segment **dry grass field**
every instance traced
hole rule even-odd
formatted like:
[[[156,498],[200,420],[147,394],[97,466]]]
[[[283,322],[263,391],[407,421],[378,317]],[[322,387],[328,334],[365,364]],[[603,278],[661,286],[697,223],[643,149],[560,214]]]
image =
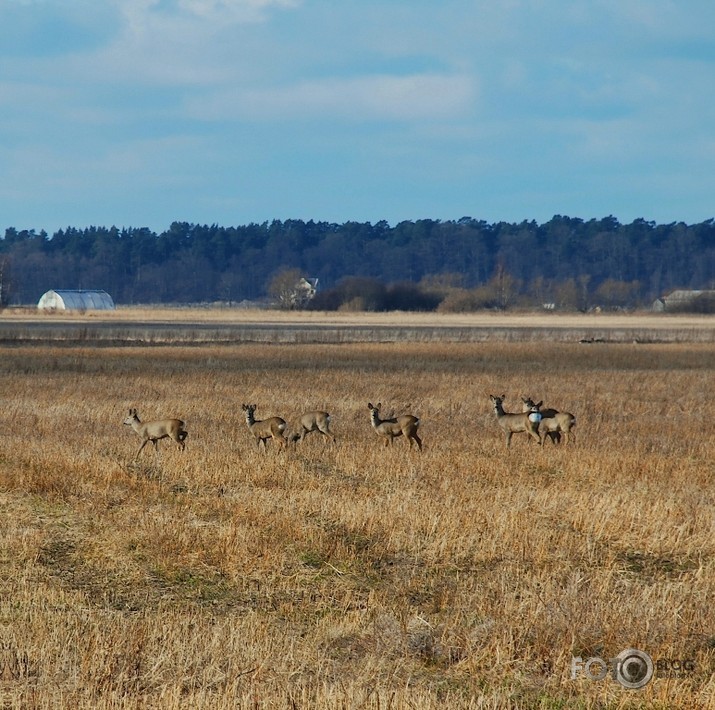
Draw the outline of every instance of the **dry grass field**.
[[[715,366],[711,344],[660,345],[541,343],[407,343],[328,345],[238,345],[151,347],[20,345],[0,347],[0,460],[3,707],[14,708],[664,708],[715,707],[715,400],[711,397]],[[506,409],[518,410],[522,393],[576,414],[576,445],[539,447],[519,433],[508,452],[487,396],[506,392]],[[279,415],[291,422],[309,408],[330,410],[336,446],[311,433],[298,447],[258,449],[242,418],[241,403],[257,403],[257,418]],[[658,665],[653,680],[640,690],[628,690],[610,677],[597,681],[572,676],[572,656],[609,658],[630,647],[646,651]],[[419,415],[424,451],[409,450],[404,439],[385,449],[371,428],[367,402],[380,400],[385,410]],[[189,432],[184,453],[168,439],[135,455],[141,440],[123,421],[133,406],[144,420],[180,416]],[[685,670],[675,673],[673,661],[687,661]]]

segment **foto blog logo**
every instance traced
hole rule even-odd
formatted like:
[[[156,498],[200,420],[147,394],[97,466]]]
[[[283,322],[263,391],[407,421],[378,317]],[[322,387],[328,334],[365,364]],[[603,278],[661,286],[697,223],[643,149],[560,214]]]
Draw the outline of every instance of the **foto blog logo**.
[[[613,679],[625,688],[632,689],[642,688],[650,682],[654,673],[654,664],[650,655],[637,649],[628,648],[623,650],[615,657],[607,660],[600,657],[591,657],[585,660],[580,656],[572,657],[571,666],[571,678],[576,679],[581,675],[592,681],[601,681],[610,673]]]

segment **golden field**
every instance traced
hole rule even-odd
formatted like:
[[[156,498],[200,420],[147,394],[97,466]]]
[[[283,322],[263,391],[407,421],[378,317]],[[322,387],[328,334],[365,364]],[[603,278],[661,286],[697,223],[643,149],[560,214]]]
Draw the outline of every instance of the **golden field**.
[[[2,504],[2,695],[5,708],[72,708],[702,708],[715,706],[715,494],[715,403],[710,395],[715,371],[712,344],[444,343],[144,346],[13,345],[0,348],[0,500]],[[488,400],[491,394],[507,393],[506,408],[516,412],[522,393],[576,414],[576,445],[539,447],[517,434],[508,452]],[[643,690],[627,690],[609,677],[599,681],[571,677],[572,656],[610,658],[629,646],[647,652],[665,672],[675,660],[688,661],[687,671],[656,676]],[[312,433],[296,447],[258,449],[244,422],[241,403],[257,403],[257,418],[279,415],[291,422],[310,408],[330,410],[337,446]],[[421,454],[399,439],[386,449],[371,429],[367,401],[420,416]],[[144,420],[180,416],[189,432],[184,453],[166,439],[133,460],[141,439],[121,422],[133,406]]]

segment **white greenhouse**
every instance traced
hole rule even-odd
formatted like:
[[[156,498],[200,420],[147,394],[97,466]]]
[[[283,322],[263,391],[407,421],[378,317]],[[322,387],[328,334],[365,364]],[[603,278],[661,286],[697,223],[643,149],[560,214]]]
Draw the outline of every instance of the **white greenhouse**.
[[[41,310],[76,310],[80,311],[93,310],[115,310],[115,305],[110,295],[103,290],[48,290],[40,299],[37,307]]]

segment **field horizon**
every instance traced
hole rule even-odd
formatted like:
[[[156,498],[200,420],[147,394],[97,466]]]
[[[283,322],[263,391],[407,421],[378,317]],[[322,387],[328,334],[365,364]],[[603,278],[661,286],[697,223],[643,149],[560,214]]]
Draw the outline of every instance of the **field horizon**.
[[[443,342],[536,341],[646,343],[671,342],[715,342],[715,315],[653,313],[648,311],[628,313],[488,312],[450,314],[403,312],[321,312],[205,307],[148,307],[119,307],[114,311],[62,312],[43,312],[30,308],[10,309],[0,312],[0,343],[45,340],[149,343],[153,344],[208,343],[214,342],[321,343],[422,341]]]

